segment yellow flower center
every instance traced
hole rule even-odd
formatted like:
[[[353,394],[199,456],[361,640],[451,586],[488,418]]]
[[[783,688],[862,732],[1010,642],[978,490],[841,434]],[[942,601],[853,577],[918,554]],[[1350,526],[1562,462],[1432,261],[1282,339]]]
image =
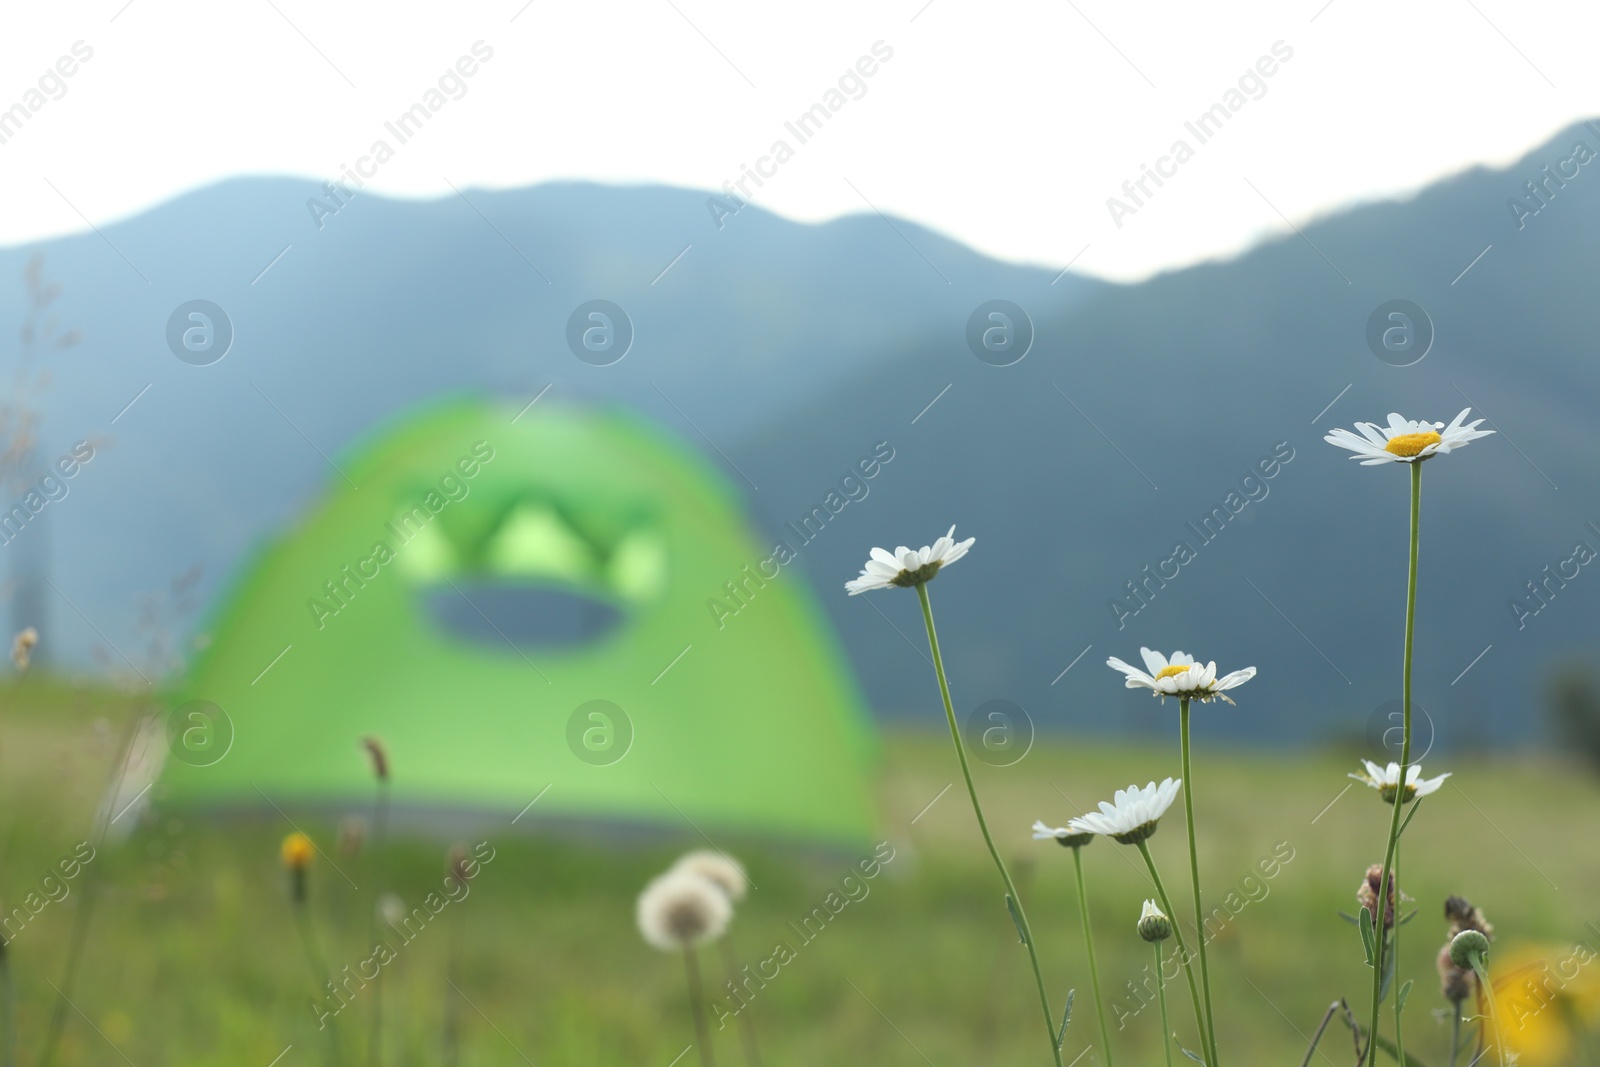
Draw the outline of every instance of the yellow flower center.
[[[1427,447],[1441,442],[1442,438],[1437,432],[1429,431],[1425,432],[1403,434],[1392,437],[1385,446],[1385,450],[1395,455],[1403,457],[1415,457]]]
[[[1172,664],[1163,669],[1154,676],[1157,680],[1182,674],[1188,671],[1191,665],[1183,664]]]

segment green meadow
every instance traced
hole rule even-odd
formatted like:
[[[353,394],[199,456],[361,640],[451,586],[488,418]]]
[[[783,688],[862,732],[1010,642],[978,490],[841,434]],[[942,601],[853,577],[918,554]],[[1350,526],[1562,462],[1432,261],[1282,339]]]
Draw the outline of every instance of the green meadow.
[[[340,851],[337,815],[275,812],[222,820],[153,805],[122,842],[103,842],[69,879],[139,707],[127,698],[31,677],[10,689],[0,724],[0,903],[11,918],[5,960],[15,987],[17,1063],[36,1064],[61,988],[70,994],[57,1064],[295,1065],[335,1063],[365,1064],[377,986],[351,981],[346,1006],[319,1031],[308,964],[278,852],[291,818],[325,850],[308,871],[315,944],[335,972],[366,958],[374,886],[382,879],[410,908],[447,900],[400,935],[382,972],[383,1064],[694,1065],[681,960],[646,947],[634,926],[634,900],[647,880],[706,838],[688,824],[627,833],[541,825],[536,806],[513,827],[511,811],[450,832],[402,827],[387,850]],[[745,862],[755,888],[737,910],[726,944],[735,963],[765,977],[748,982],[742,1009],[720,989],[713,1041],[720,1065],[746,1063],[739,1026],[749,1020],[767,1066],[1048,1064],[1031,974],[980,840],[937,709],[930,706],[926,731],[891,731],[880,773],[884,842],[827,852],[705,828],[714,844]],[[1214,704],[1197,710],[1196,810],[1212,925],[1211,965],[1223,1061],[1241,1065],[1298,1065],[1329,1003],[1345,996],[1364,1023],[1369,982],[1357,930],[1343,920],[1367,865],[1381,859],[1389,811],[1367,787],[1348,781],[1356,751],[1285,755],[1207,746],[1207,718],[1257,713]],[[1415,979],[1407,1012],[1407,1048],[1420,1064],[1444,1064],[1449,1039],[1433,960],[1444,939],[1443,898],[1455,892],[1481,906],[1497,928],[1494,960],[1541,953],[1553,963],[1580,941],[1595,944],[1600,853],[1577,836],[1600,817],[1600,785],[1584,770],[1535,752],[1430,755],[1428,773],[1455,772],[1407,831],[1401,885],[1418,917],[1400,929],[1401,982]],[[1035,817],[1057,826],[1125,785],[1177,774],[1176,708],[1169,739],[1126,745],[1044,738],[1012,768],[975,767],[988,816],[1021,888],[1057,1008],[1076,989],[1066,1059],[1097,1043],[1069,851],[1029,835]],[[1142,900],[1152,894],[1136,850],[1099,839],[1083,853],[1117,1063],[1162,1064],[1158,1009],[1148,1001],[1150,949],[1134,932]],[[1191,921],[1183,819],[1174,808],[1150,843],[1181,919]],[[456,839],[492,853],[464,894],[445,895],[445,852]],[[1181,978],[1168,989],[1172,1026],[1194,1048],[1192,1011]],[[1314,1062],[1353,1063],[1350,1031],[1334,1021]],[[78,975],[62,985],[73,931],[91,901]],[[723,976],[724,955],[713,945],[700,952],[708,978]],[[1572,1046],[1564,1063],[1596,1062],[1594,1038]],[[1097,1048],[1077,1063],[1106,1062]]]

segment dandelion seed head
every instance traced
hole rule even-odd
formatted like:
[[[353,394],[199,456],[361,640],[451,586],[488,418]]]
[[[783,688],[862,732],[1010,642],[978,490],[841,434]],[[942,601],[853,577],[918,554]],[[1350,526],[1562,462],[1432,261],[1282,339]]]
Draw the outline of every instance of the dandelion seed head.
[[[392,892],[385,892],[377,901],[377,912],[380,919],[390,926],[396,926],[406,917],[407,909],[402,899],[396,894]]]
[[[731,902],[737,903],[743,900],[748,891],[749,880],[741,863],[724,853],[713,850],[696,850],[682,856],[675,864],[674,869],[700,875],[723,891]]]
[[[636,911],[637,926],[647,943],[665,952],[678,950],[722,936],[732,915],[732,906],[725,892],[703,876],[683,870],[673,869],[651,881],[639,896]]]

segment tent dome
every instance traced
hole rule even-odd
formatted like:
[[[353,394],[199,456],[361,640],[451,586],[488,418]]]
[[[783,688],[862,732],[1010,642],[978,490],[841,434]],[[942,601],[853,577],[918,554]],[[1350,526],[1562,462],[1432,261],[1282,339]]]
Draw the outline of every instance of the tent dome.
[[[718,827],[834,841],[864,840],[876,825],[869,775],[876,744],[857,686],[801,576],[757,566],[773,554],[758,544],[724,478],[678,441],[626,414],[541,407],[522,415],[489,403],[457,400],[397,420],[358,446],[309,515],[259,555],[214,613],[210,643],[178,693],[162,803],[205,807],[346,805],[371,798],[372,780],[359,740],[374,734],[387,746],[397,807],[517,814],[540,797],[519,821],[584,820]],[[183,723],[196,708],[214,719],[208,741],[187,750]]]

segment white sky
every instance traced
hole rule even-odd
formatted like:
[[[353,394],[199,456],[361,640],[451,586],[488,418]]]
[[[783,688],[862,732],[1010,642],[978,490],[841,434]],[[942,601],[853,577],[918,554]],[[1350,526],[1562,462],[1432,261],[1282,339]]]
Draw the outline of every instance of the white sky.
[[[384,129],[480,38],[494,55],[368,185],[391,195],[433,197],[471,186],[513,187],[561,177],[716,188],[783,138],[796,150],[754,201],[793,219],[819,220],[876,208],[923,223],[995,256],[1129,279],[1238,249],[1271,232],[1350,202],[1406,192],[1477,162],[1506,163],[1571,121],[1600,113],[1600,73],[1592,59],[1600,7],[1487,0],[1235,0],[1231,3],[984,0],[820,0],[788,5],[702,0],[325,3],[312,0],[98,0],[12,5],[0,43],[0,111],[16,103],[80,39],[94,54],[0,149],[0,243],[13,244],[111,222],[223,177],[267,173],[329,178],[360,157]],[[1182,129],[1281,39],[1294,53],[1211,142],[1201,145]],[[894,54],[808,144],[784,130],[880,39]],[[1196,154],[1119,230],[1105,201],[1182,136]]]

